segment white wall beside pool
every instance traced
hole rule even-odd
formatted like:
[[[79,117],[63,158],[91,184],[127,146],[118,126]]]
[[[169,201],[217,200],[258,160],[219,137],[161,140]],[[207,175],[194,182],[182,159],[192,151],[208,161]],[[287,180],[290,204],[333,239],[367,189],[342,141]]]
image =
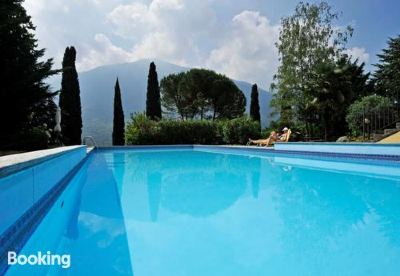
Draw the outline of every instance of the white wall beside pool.
[[[363,143],[317,143],[309,142],[311,143],[303,142],[291,142],[287,143],[277,143],[273,146],[275,150],[293,151],[315,152],[334,153],[357,154],[382,155],[393,155],[400,156],[400,144],[385,144]]]

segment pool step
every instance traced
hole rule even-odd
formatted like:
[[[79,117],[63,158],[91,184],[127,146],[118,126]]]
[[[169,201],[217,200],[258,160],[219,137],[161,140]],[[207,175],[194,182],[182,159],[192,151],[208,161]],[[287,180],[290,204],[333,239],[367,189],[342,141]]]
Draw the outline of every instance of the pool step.
[[[378,133],[374,133],[372,136],[372,140],[374,141],[378,141],[384,138],[385,136],[384,134]]]
[[[385,129],[384,131],[384,135],[389,135],[399,130],[400,129],[395,128],[393,129]]]
[[[396,122],[395,127],[396,128],[389,128],[381,130],[376,130],[376,132],[372,134],[372,141],[378,142],[379,141],[384,140],[388,137],[393,135],[400,131],[400,122]]]

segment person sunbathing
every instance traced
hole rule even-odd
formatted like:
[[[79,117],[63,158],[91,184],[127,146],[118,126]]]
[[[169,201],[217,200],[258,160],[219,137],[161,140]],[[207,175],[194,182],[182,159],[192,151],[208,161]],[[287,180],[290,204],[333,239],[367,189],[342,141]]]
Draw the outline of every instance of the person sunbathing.
[[[279,142],[287,142],[288,140],[288,138],[290,134],[289,129],[286,127],[284,127],[282,131],[283,131],[282,136],[281,134],[278,138]]]
[[[253,140],[249,138],[247,145],[251,145],[254,144],[260,146],[264,145],[266,146],[271,145],[278,140],[278,134],[274,131],[272,131],[267,139],[263,139]]]

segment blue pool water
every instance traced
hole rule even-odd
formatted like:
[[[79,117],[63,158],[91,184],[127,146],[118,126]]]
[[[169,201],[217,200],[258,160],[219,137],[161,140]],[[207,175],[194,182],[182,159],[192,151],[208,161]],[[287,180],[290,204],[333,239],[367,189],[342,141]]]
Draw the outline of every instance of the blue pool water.
[[[374,162],[354,162],[350,160],[298,157],[227,150],[205,150],[178,149],[174,150],[104,150],[93,153],[70,183],[23,249],[21,253],[32,254],[40,251],[71,255],[71,267],[67,269],[56,266],[12,266],[7,275],[135,275],[139,276],[222,275],[380,275],[400,275],[400,168],[398,164]]]

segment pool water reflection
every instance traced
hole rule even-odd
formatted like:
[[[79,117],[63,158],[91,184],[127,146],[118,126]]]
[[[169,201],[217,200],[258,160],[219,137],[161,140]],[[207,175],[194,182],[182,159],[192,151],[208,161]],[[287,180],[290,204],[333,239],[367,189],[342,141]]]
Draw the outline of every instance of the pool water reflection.
[[[364,165],[349,171],[324,168],[324,161],[313,161],[313,167],[309,159],[241,154],[221,153],[187,150],[161,150],[157,151],[141,150],[103,150],[93,155],[81,173],[82,177],[73,181],[68,189],[75,187],[75,202],[69,214],[66,226],[55,246],[59,252],[69,253],[72,257],[72,267],[67,270],[53,268],[49,273],[55,275],[181,275],[400,275],[400,168],[395,166]],[[24,250],[38,250],[40,245],[31,242],[42,238],[41,232],[50,227],[51,221],[46,218]],[[338,169],[347,165],[336,159],[328,164],[336,163]],[[9,273],[21,271],[12,268]]]

